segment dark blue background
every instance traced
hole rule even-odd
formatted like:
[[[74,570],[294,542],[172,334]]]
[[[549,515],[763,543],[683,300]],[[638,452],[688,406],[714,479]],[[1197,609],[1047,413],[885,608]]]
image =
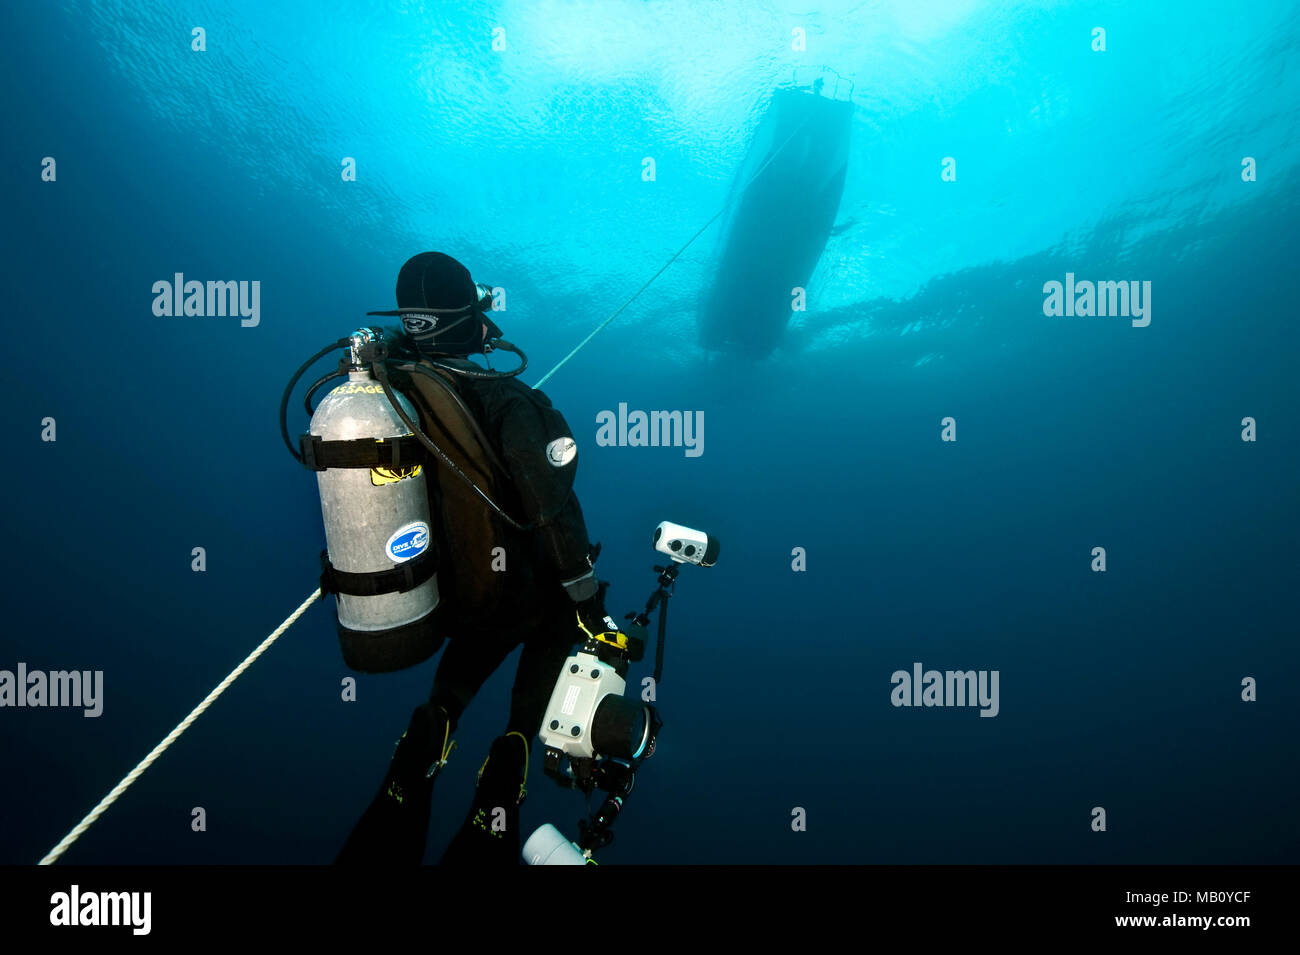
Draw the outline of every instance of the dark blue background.
[[[833,349],[813,337],[815,307],[772,360],[755,364],[699,352],[683,303],[698,300],[701,258],[678,265],[544,388],[571,423],[581,451],[578,488],[616,614],[640,607],[654,584],[649,532],[663,518],[704,527],[723,541],[717,567],[682,571],[659,701],[666,725],[603,862],[649,862],[1296,862],[1300,833],[1296,817],[1297,378],[1293,256],[1300,213],[1293,185],[1240,184],[1237,165],[1251,131],[1235,129],[1231,148],[1185,159],[1240,189],[1239,198],[1142,233],[1123,212],[1061,224],[1061,239],[1032,254],[933,273],[906,298],[866,295],[824,318],[850,331]],[[0,669],[103,669],[106,707],[98,720],[74,710],[0,710],[0,862],[35,862],[313,589],[323,534],[314,480],[283,451],[274,417],[282,387],[298,362],[390,301],[395,269],[412,253],[474,239],[475,276],[517,290],[499,324],[531,355],[533,383],[716,209],[733,166],[719,159],[708,199],[688,208],[630,282],[603,277],[598,259],[576,278],[528,272],[529,248],[493,245],[494,222],[432,222],[425,231],[384,225],[408,207],[373,176],[337,189],[337,147],[294,140],[293,117],[253,112],[228,153],[137,106],[141,84],[103,51],[104,20],[7,10],[4,254],[7,304],[3,567],[7,596]],[[358,702],[343,704],[331,604],[314,606],[67,854],[75,863],[323,863],[333,859],[435,668],[358,678]],[[465,715],[453,760],[435,795],[430,862],[462,820],[486,746],[503,726],[513,657]],[[1001,715],[981,720],[976,710],[892,708],[889,675],[917,661],[934,668],[1000,670]],[[1153,323],[1043,317],[1041,285],[1070,271],[1080,278],[1152,280]],[[595,415],[622,402],[639,409],[703,409],[706,453],[595,446]],[[153,317],[151,284],[178,271],[193,279],[261,279],[263,321]],[[535,764],[523,823],[573,829],[583,801],[545,781]],[[305,184],[252,157],[313,151],[321,181]],[[189,95],[167,75],[187,52],[183,31],[175,52],[160,52],[155,95]],[[473,192],[475,170],[443,170],[437,189]],[[1087,163],[1125,170],[1123,144],[1101,144]],[[178,127],[203,128],[205,107],[188,99]],[[1090,573],[1090,549],[1107,547],[1108,573]],[[58,158],[58,183],[40,182],[39,160]],[[939,442],[940,419],[957,418],[959,442]],[[1242,677],[1259,680],[1259,702],[1240,701]],[[1108,832],[1090,831],[1091,807],[1107,808]],[[58,442],[38,440],[44,416],[58,419]],[[1238,438],[1245,415],[1260,422],[1256,444]],[[207,573],[190,571],[191,547],[207,548]],[[790,572],[792,547],[807,548],[808,572]],[[208,832],[190,831],[193,806],[207,809]],[[790,831],[794,806],[808,810],[808,832]],[[562,218],[538,246],[567,241]],[[327,187],[341,196],[325,207],[311,197]],[[857,127],[857,149],[880,151]]]

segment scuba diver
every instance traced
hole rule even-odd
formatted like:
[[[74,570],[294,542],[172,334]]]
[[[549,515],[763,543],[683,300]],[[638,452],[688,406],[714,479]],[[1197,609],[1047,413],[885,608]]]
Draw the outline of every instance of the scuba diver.
[[[520,859],[519,807],[525,796],[530,752],[559,673],[574,644],[599,634],[622,635],[605,610],[606,582],[597,580],[594,565],[600,546],[591,544],[574,487],[578,449],[565,420],[543,393],[516,381],[517,372],[490,372],[467,358],[499,348],[517,352],[489,316],[492,290],[476,284],[463,264],[443,253],[423,252],[403,264],[396,282],[397,311],[370,314],[400,315],[402,329],[383,331],[390,354],[422,365],[424,375],[391,370],[391,384],[419,410],[419,427],[438,442],[474,480],[431,458],[426,461],[426,488],[438,559],[436,629],[448,637],[427,702],[416,707],[374,799],[354,827],[336,861],[341,864],[420,863],[424,858],[434,781],[451,754],[456,726],[477,691],[513,650],[522,645],[503,734],[495,739],[480,770],[475,796],[464,823],[441,858],[442,864],[482,865],[517,864]],[[460,431],[435,415],[427,396],[431,374],[446,382],[438,385],[462,413]],[[466,447],[479,447],[485,460],[476,460]],[[463,440],[466,427],[478,440]]]

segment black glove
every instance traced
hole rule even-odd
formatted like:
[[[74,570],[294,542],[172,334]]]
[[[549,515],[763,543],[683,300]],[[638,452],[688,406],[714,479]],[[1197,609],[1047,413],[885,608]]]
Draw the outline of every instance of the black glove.
[[[577,604],[577,620],[580,628],[589,638],[604,633],[613,634],[608,640],[617,640],[622,634],[616,622],[605,612],[604,595],[609,586],[608,581],[598,581],[598,591],[591,597]]]
[[[627,651],[629,661],[636,662],[642,659],[645,647],[646,631],[634,623],[621,628],[607,613],[604,606],[604,594],[610,582],[600,580],[598,592],[587,600],[577,604],[577,619],[579,627],[588,638],[600,636],[601,641]]]

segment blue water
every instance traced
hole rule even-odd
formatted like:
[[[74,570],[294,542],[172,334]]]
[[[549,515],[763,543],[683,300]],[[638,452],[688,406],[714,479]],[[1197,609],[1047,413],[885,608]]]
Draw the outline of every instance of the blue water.
[[[103,670],[105,711],[0,708],[0,862],[35,862],[315,587],[323,535],[315,481],[284,453],[275,419],[281,389],[301,360],[392,302],[397,267],[418,250],[446,250],[509,297],[496,321],[529,355],[531,384],[631,294],[721,206],[772,88],[815,63],[855,77],[853,147],[839,221],[781,349],[761,363],[700,350],[694,313],[720,239],[711,229],[544,388],[572,425],[581,450],[578,490],[616,614],[641,607],[654,584],[649,533],[664,518],[705,528],[723,542],[716,568],[684,568],[672,606],[659,751],[645,766],[604,863],[1299,862],[1296,621],[1300,385],[1295,317],[1300,26],[1293,4],[897,2],[845,5],[544,2],[417,5],[194,5],[181,9],[98,1],[3,8],[6,334],[5,605],[0,668]],[[435,666],[358,679],[358,700],[344,703],[331,600],[305,614],[66,854],[71,863],[325,863],[367,802]],[[513,657],[469,709],[435,800],[428,861],[435,861],[465,814],[479,764],[505,720]],[[596,445],[597,412],[628,407],[705,412],[705,452]],[[1000,709],[892,707],[890,674],[913,666],[1000,672]],[[152,285],[178,272],[200,280],[259,280],[261,320],[154,316]],[[1152,282],[1151,321],[1044,316],[1042,286],[1075,277]],[[554,822],[571,835],[585,805],[535,769],[522,823]],[[1095,546],[1107,548],[1106,573],[1089,570]],[[39,440],[44,417],[57,420],[57,442]],[[206,28],[206,52],[190,50],[192,27]],[[191,571],[193,547],[206,547],[207,571]],[[1257,441],[1241,441],[1242,418],[1257,420]],[[191,831],[193,808],[206,809],[207,832]],[[1093,807],[1106,808],[1107,831],[1091,830]],[[792,548],[806,548],[807,571],[792,571]],[[1241,700],[1243,678],[1257,680],[1258,700]],[[939,440],[949,415],[959,440]]]

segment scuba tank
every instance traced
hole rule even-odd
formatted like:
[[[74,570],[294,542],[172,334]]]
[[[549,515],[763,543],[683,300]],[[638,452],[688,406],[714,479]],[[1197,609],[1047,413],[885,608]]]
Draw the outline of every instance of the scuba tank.
[[[490,553],[495,534],[487,510],[518,531],[535,529],[512,519],[492,498],[506,469],[449,378],[499,379],[517,376],[528,366],[522,351],[504,340],[492,344],[519,355],[520,367],[503,373],[458,367],[427,360],[392,366],[412,376],[409,399],[393,387],[388,374],[390,351],[381,328],[362,328],[320,350],[299,368],[285,389],[280,406],[280,430],[287,449],[300,464],[317,473],[327,548],[321,552],[321,593],[336,595],[337,627],[345,663],[358,672],[391,672],[417,665],[436,653],[445,639],[433,622],[441,600],[435,571],[440,558],[437,543],[446,530],[430,508],[431,498],[452,510],[457,540],[476,540]],[[289,437],[286,410],[295,385],[315,362],[340,347],[350,351],[334,371],[313,383],[304,402],[312,423],[295,448]],[[498,599],[496,575],[462,576],[457,593],[462,610],[481,611]],[[448,481],[432,496],[425,464],[446,470]],[[339,376],[348,380],[332,389],[314,411],[310,403],[318,390]],[[367,314],[433,314],[413,308]],[[426,427],[452,451],[445,453],[421,426]]]
[[[395,411],[381,384],[374,377],[362,349],[377,339],[370,329],[361,329],[350,337],[351,356],[346,382],[331,389],[312,415],[309,431],[299,441],[304,465],[316,471],[327,547],[321,555],[322,592],[336,595],[338,633],[346,665],[359,672],[388,672],[419,664],[436,652],[443,641],[431,619],[439,601],[436,573],[436,539],[429,509],[423,451]],[[416,412],[405,396],[394,394],[409,419]]]

